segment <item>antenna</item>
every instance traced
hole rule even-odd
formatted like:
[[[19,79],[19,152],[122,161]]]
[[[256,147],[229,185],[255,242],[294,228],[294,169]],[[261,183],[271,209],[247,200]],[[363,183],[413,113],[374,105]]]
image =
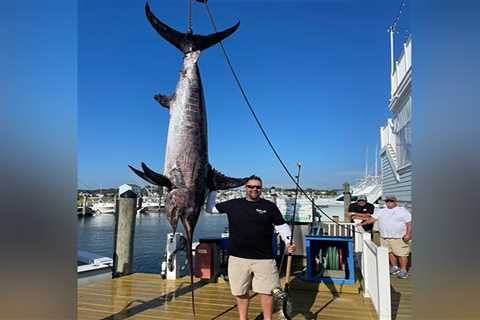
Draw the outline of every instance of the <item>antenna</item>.
[[[377,142],[375,149],[375,163],[374,176],[377,176],[378,174],[378,144]]]
[[[390,51],[391,69],[391,75],[393,75],[395,69],[394,54],[394,41],[395,25],[393,25],[389,27],[388,31],[390,34]]]

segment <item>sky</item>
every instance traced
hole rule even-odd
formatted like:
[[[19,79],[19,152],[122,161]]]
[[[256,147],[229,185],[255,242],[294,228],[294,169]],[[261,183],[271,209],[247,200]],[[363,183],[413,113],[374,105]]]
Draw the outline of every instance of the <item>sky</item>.
[[[364,174],[367,155],[371,174],[374,166],[375,148],[380,145],[380,128],[391,115],[388,109],[390,85],[390,56],[388,28],[398,13],[401,1],[210,1],[209,5],[219,29],[225,29],[240,21],[240,28],[223,42],[251,103],[274,145],[291,172],[296,172],[296,161],[302,162],[300,184],[305,187],[324,188],[340,188],[343,182],[354,183]],[[146,185],[126,165],[140,166],[142,161],[158,172],[162,172],[168,125],[168,111],[152,99],[158,93],[170,95],[174,91],[182,64],[183,54],[159,36],[146,19],[143,1],[104,1],[84,0],[79,2],[78,53],[78,188],[117,187],[125,182]],[[244,102],[219,46],[214,46],[202,52],[199,62],[207,109],[209,161],[218,170],[229,176],[240,177],[255,174],[263,178],[265,186],[292,187],[292,183],[272,153]],[[188,1],[151,0],[151,9],[158,18],[177,30],[186,32]],[[213,32],[204,4],[193,2],[193,33],[207,34]],[[394,39],[399,49],[408,31],[408,10],[404,10],[398,25],[399,32]],[[397,58],[401,50],[396,49]]]

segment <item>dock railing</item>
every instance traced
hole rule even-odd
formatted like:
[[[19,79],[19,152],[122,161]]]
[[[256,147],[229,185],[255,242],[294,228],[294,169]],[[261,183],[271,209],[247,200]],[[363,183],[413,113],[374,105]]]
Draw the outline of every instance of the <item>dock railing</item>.
[[[389,268],[388,249],[385,247],[378,246],[372,241],[370,233],[364,231],[363,227],[354,223],[339,222],[340,226],[332,222],[323,223],[323,235],[334,236],[349,236],[354,238],[354,245],[355,263],[360,266],[363,282],[363,296],[371,299],[378,316],[379,320],[391,320],[391,302],[390,279]]]
[[[327,223],[322,223],[323,230],[323,234],[329,236],[344,236],[353,237],[355,232],[355,224],[353,223],[339,222],[340,223],[330,222],[325,222]]]
[[[357,261],[360,260],[361,271],[363,279],[363,295],[371,299],[378,316],[382,320],[391,320],[391,301],[390,280],[389,267],[388,250],[386,247],[378,246],[372,241],[370,233],[364,231],[362,227],[358,225],[355,230],[362,233],[356,233],[356,237],[355,242],[356,246],[355,251],[357,255]]]

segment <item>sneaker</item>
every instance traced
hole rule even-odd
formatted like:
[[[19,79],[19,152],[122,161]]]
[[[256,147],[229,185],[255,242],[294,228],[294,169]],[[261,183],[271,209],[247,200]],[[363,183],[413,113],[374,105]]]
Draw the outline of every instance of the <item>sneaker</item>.
[[[390,269],[390,274],[392,275],[396,275],[400,272],[400,268],[397,266],[391,266]]]
[[[398,278],[401,279],[405,279],[409,276],[408,275],[407,271],[404,271],[400,270],[397,275]]]

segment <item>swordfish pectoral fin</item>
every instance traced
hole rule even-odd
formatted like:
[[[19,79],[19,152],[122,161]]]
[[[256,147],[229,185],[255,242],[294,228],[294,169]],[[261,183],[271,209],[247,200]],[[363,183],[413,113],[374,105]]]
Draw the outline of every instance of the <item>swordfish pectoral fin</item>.
[[[156,185],[156,182],[155,182],[148,177],[145,173],[129,165],[128,166],[134,173],[138,175],[138,176],[146,181],[151,184]]]
[[[170,104],[174,97],[173,95],[171,96],[167,96],[159,94],[158,94],[154,96],[154,99],[158,102],[164,107],[168,109],[169,107],[170,109]]]
[[[144,172],[144,173],[149,180],[153,181],[155,185],[162,186],[168,188],[170,191],[172,188],[172,184],[169,178],[150,169],[146,164],[142,162],[141,165]]]
[[[213,191],[220,190],[224,190],[238,187],[243,185],[247,182],[248,178],[236,178],[228,177],[224,175],[215,169],[210,166],[208,173],[207,180],[208,185],[209,189]]]
[[[143,172],[129,165],[129,168],[136,174],[141,178],[148,182],[149,183],[154,185],[166,187],[170,190],[172,188],[172,184],[168,178],[151,170],[142,163],[142,166],[145,172]],[[145,166],[148,170],[148,173],[145,169]]]

